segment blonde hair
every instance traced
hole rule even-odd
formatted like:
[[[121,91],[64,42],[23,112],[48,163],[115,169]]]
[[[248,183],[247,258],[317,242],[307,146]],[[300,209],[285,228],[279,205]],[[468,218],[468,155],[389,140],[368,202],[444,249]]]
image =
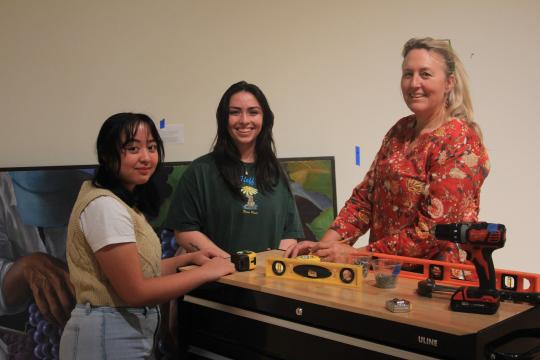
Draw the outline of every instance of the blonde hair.
[[[454,75],[455,83],[451,91],[447,94],[446,101],[446,112],[448,116],[463,119],[476,131],[482,141],[482,133],[480,127],[474,120],[474,116],[468,83],[468,77],[465,71],[463,64],[451,46],[450,40],[443,40],[428,37],[424,38],[412,38],[405,43],[402,53],[404,59],[410,51],[414,49],[423,49],[435,52],[442,56],[445,61],[446,67],[446,76]]]

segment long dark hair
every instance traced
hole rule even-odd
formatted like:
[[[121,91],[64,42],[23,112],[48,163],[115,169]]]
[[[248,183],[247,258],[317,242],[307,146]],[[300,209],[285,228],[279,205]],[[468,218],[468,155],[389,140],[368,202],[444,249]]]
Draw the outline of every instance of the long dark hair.
[[[127,113],[118,113],[108,118],[103,124],[99,132],[96,144],[97,153],[99,165],[92,182],[96,187],[108,189],[120,198],[131,207],[136,207],[146,215],[153,217],[158,216],[161,198],[156,180],[156,175],[160,171],[164,157],[164,149],[162,140],[152,119],[145,114]],[[147,183],[135,186],[132,192],[128,191],[122,184],[119,175],[121,163],[121,151],[125,145],[133,141],[141,124],[146,125],[157,145],[158,151],[158,161],[156,169]]]
[[[240,191],[241,184],[240,179],[243,169],[243,165],[240,159],[240,154],[228,131],[229,113],[229,106],[231,97],[238,92],[249,92],[256,98],[262,108],[263,116],[262,128],[256,140],[255,150],[256,158],[255,170],[257,187],[262,193],[272,192],[281,177],[288,186],[285,175],[278,162],[272,132],[274,121],[274,115],[264,94],[257,85],[241,81],[230,86],[223,95],[220,101],[216,112],[217,126],[217,133],[214,140],[212,153],[220,173],[228,186],[235,195],[243,197]]]

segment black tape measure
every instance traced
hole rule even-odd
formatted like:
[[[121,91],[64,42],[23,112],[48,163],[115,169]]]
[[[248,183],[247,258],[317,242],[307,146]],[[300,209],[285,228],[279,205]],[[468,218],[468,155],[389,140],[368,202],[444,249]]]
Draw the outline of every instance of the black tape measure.
[[[231,260],[235,265],[236,271],[246,271],[255,269],[256,265],[256,253],[252,251],[246,250],[241,250],[243,251],[238,251],[231,256]]]

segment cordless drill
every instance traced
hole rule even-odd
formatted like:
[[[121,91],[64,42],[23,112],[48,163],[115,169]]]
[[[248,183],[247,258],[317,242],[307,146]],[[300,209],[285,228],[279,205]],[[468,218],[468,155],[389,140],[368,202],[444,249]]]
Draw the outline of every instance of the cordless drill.
[[[439,224],[434,227],[434,236],[440,240],[447,240],[460,245],[463,250],[467,251],[467,257],[474,264],[479,280],[479,287],[467,286],[458,288],[451,298],[451,309],[455,311],[486,314],[494,314],[498,309],[500,302],[500,295],[496,288],[495,270],[492,258],[492,252],[504,246],[506,239],[506,230],[505,225],[482,222],[477,223],[463,223]]]

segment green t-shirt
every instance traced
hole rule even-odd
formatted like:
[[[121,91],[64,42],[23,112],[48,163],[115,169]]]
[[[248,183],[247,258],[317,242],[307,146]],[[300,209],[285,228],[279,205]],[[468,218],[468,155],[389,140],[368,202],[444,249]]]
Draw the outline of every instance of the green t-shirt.
[[[241,250],[263,251],[269,248],[276,249],[281,239],[288,238],[304,238],[300,219],[293,197],[282,179],[272,192],[262,193],[258,191],[255,181],[254,165],[246,164],[246,173],[241,178],[243,186],[241,190],[245,197],[244,201],[234,196],[221,176],[212,155],[208,154],[193,161],[182,177],[173,197],[165,225],[165,227],[182,231],[200,231],[210,238],[214,243],[225,251],[231,253]]]

